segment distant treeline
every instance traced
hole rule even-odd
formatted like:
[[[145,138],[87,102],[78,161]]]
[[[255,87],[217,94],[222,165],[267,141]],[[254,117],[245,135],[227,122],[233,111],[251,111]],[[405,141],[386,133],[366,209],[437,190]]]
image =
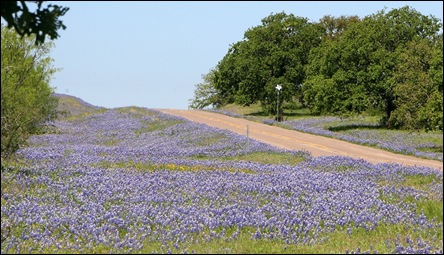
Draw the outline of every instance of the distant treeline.
[[[309,22],[307,18],[297,17],[291,14],[280,13],[272,14],[262,20],[262,25],[250,28],[244,34],[244,38],[230,46],[227,53],[209,73],[203,75],[204,82],[196,85],[194,97],[190,101],[190,108],[218,107],[232,103],[247,106],[254,103],[260,102],[265,113],[276,114],[278,104],[280,114],[285,109],[301,107],[308,108],[313,114],[346,115],[369,113],[376,113],[382,116],[381,122],[388,127],[406,129],[443,130],[443,48],[442,21],[433,16],[425,16],[410,7],[407,6],[389,11],[385,9],[361,19],[357,16],[324,17],[317,22]],[[277,84],[282,86],[277,104]]]

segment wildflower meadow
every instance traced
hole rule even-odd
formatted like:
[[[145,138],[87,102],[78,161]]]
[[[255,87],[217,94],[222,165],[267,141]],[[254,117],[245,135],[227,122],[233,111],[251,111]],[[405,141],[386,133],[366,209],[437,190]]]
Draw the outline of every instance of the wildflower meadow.
[[[165,114],[155,110],[137,107],[99,109],[83,115],[73,115],[54,122],[50,133],[31,137],[28,146],[19,150],[16,163],[1,167],[1,253],[8,253],[442,253],[443,213],[443,173],[437,169],[390,164],[372,164],[366,161],[343,157],[312,157],[308,152],[284,150],[226,131]]]

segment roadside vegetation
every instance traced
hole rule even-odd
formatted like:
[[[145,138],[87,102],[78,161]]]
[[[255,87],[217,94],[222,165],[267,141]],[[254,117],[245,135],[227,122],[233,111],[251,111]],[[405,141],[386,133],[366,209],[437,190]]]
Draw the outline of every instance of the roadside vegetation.
[[[2,23],[1,30],[1,159],[6,158],[11,156],[22,146],[26,145],[29,136],[43,132],[48,128],[47,122],[57,118],[57,99],[52,96],[54,90],[49,85],[52,75],[58,70],[52,67],[52,60],[49,56],[50,49],[53,47],[53,43],[49,42],[38,45],[35,45],[35,36],[21,38],[14,30],[6,28]]]
[[[235,104],[231,104],[215,109],[206,109],[210,111],[238,118],[242,118],[266,124],[318,135],[330,137],[350,142],[387,150],[393,152],[407,155],[411,155],[423,158],[443,161],[443,136],[442,131],[406,130],[393,129],[381,124],[378,116],[364,113],[358,116],[341,117],[337,116],[316,116],[310,113],[308,109],[304,108],[294,110],[292,109],[286,109],[283,120],[279,122],[275,120],[274,116],[269,115],[262,111],[260,105],[257,103],[250,106],[240,106]]]

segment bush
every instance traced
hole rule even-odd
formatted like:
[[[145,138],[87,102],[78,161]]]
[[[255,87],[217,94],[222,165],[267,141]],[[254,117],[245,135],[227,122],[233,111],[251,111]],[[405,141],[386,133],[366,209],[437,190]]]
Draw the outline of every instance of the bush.
[[[49,85],[50,78],[56,70],[51,67],[52,59],[47,56],[52,46],[51,42],[40,45],[35,45],[35,36],[21,38],[15,31],[2,26],[1,29],[1,157],[4,158],[8,157],[26,143],[28,136],[40,132],[47,122],[55,118],[57,114],[57,98],[51,96],[54,91]]]

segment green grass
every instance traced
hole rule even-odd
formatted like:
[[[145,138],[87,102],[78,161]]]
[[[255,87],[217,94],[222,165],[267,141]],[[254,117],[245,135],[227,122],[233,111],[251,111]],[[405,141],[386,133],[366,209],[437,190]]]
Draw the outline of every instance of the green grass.
[[[416,212],[417,214],[424,213],[425,217],[430,220],[435,219],[442,224],[443,222],[443,202],[442,200],[434,199],[429,199],[423,198],[415,202],[416,206]]]
[[[229,111],[237,114],[244,115],[253,115],[257,114],[259,115],[263,114],[263,111],[261,105],[260,107],[260,103],[256,103],[249,106],[242,106],[235,104],[229,104],[224,106],[220,108],[220,110]]]
[[[154,116],[152,120],[148,121],[143,121],[144,125],[146,126],[135,131],[135,134],[138,135],[145,133],[157,131],[166,129],[167,128],[184,122],[181,120],[176,120],[160,121],[160,118],[156,117],[157,113],[154,111],[147,109],[139,107],[132,106],[130,107],[117,108],[116,110],[121,113],[126,113],[131,115],[137,118],[140,118],[146,116]]]
[[[416,201],[414,200],[411,202],[415,203],[417,209],[416,212],[418,214],[422,213],[430,220],[436,218],[438,222],[443,223],[443,202],[441,198],[428,189],[429,185],[436,182],[442,182],[442,179],[438,179],[436,175],[407,175],[401,185],[401,186],[405,187],[409,187],[424,191],[426,192],[427,196]]]
[[[65,95],[61,95],[63,96],[58,97],[58,105],[57,110],[61,112],[62,114],[60,117],[61,119],[72,120],[78,119],[98,113],[106,111],[106,109],[104,108],[98,109],[94,107],[86,105],[83,103],[79,101],[79,99],[71,96]]]
[[[145,172],[162,171],[166,170],[171,171],[189,171],[193,172],[202,171],[219,171],[240,172],[252,174],[256,172],[249,169],[242,169],[227,167],[209,166],[195,165],[171,164],[173,163],[167,164],[156,164],[149,162],[138,162],[130,161],[124,162],[120,162],[100,161],[102,162],[92,165],[96,167],[100,167],[108,169],[130,169],[133,171],[141,171]]]
[[[143,116],[149,116],[156,115],[157,113],[148,109],[140,107],[134,106],[129,106],[131,107],[126,107],[116,108],[114,109],[121,113],[127,113],[139,118]]]
[[[194,144],[198,146],[210,146],[210,145],[218,142],[222,140],[227,138],[227,136],[222,134],[217,133],[209,137],[197,140]]]
[[[267,164],[287,164],[294,165],[299,163],[305,160],[305,158],[301,156],[297,156],[287,153],[262,152],[254,152],[246,154],[232,157],[228,157],[222,158],[223,160],[236,161],[247,161],[260,163]]]
[[[442,178],[441,180],[437,175],[427,174],[429,175],[416,174],[412,174],[410,175],[405,175],[396,180],[388,179],[386,178],[379,183],[381,186],[392,185],[396,186],[397,188],[404,187],[408,187],[420,190],[427,192],[430,192],[429,187],[430,184],[437,182],[442,182]]]
[[[235,156],[231,156],[214,158],[210,156],[206,155],[197,155],[192,158],[199,159],[209,159],[227,161],[246,161],[259,163],[266,164],[287,164],[294,165],[299,163],[305,160],[304,156],[299,156],[288,153],[264,152],[258,151],[260,152],[253,152],[246,154]]]
[[[167,128],[184,122],[181,120],[170,120],[168,121],[164,121],[160,122],[160,121],[149,122],[145,121],[145,124],[146,126],[142,128],[135,131],[135,135],[139,135],[143,133],[152,132],[166,129]]]
[[[261,103],[256,103],[249,106],[242,106],[235,104],[230,104],[220,107],[219,110],[232,112],[244,116],[248,119],[254,121],[261,122],[264,120],[274,119],[275,117],[264,112],[260,104]],[[310,112],[307,108],[302,108],[298,109],[284,109],[284,120],[294,120],[299,118],[312,116]]]
[[[405,180],[403,181],[402,186],[412,187],[413,188],[422,190],[426,190],[427,185],[431,184],[434,182],[438,182],[443,181],[438,179],[438,176],[434,175],[422,175],[416,174],[418,175],[407,175],[405,176]]]
[[[443,146],[432,146],[428,147],[418,148],[418,150],[425,152],[439,153],[443,153]]]
[[[115,146],[119,144],[120,142],[121,144],[121,141],[116,139],[110,138],[112,139],[107,139],[104,141],[100,142],[101,145],[108,146]]]
[[[381,193],[379,198],[388,203],[397,203],[401,202],[412,203],[415,205],[417,215],[424,214],[428,220],[436,219],[438,222],[443,223],[443,205],[442,198],[439,197],[439,195],[434,193],[430,188],[432,184],[438,182],[442,182],[442,179],[439,179],[437,175],[424,175],[418,174],[416,175],[407,175],[399,180],[385,180],[380,182],[381,186],[393,185],[397,188],[401,188],[406,187],[413,188],[425,192],[426,195],[417,199],[411,196],[402,197],[398,195],[387,194],[385,195]]]
[[[399,237],[398,242],[404,246],[408,246],[405,240],[407,235],[414,240],[419,237],[423,238],[440,233],[428,232],[418,232],[409,227],[398,225],[388,225],[382,224],[368,231],[363,228],[350,227],[350,232],[345,228],[325,234],[322,242],[311,244],[288,244],[282,240],[275,240],[253,239],[250,237],[257,229],[250,227],[243,227],[236,239],[230,238],[235,229],[226,228],[225,232],[225,237],[209,239],[210,231],[207,229],[198,234],[193,237],[195,242],[179,243],[179,249],[175,249],[173,242],[163,243],[146,241],[140,253],[167,253],[169,247],[172,253],[182,253],[185,249],[187,253],[208,254],[222,254],[226,253],[233,254],[343,254],[348,250],[350,253],[360,247],[361,252],[372,250],[384,254],[390,253],[395,249],[394,238]],[[387,247],[386,240],[390,241],[390,247]],[[220,233],[220,230],[213,230],[213,233]],[[437,241],[435,246],[439,246],[439,241]]]
[[[60,118],[61,119],[65,120],[70,121],[76,120],[77,121],[81,120],[86,117],[89,116],[94,116],[92,115],[103,113],[107,111],[109,109],[102,108],[104,109],[92,110],[83,112],[79,114],[73,115],[75,114],[69,114]]]

